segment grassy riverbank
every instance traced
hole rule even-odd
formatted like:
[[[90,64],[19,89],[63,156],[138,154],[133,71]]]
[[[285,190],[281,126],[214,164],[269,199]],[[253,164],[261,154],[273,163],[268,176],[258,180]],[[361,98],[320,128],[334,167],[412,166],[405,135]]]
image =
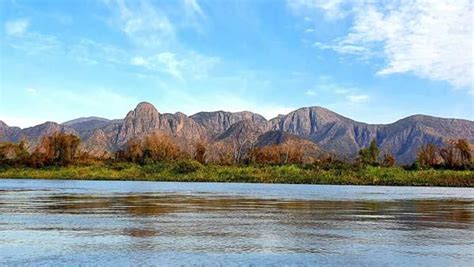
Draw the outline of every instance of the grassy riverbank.
[[[182,162],[180,163],[167,163],[153,164],[141,166],[136,164],[124,163],[102,164],[87,166],[51,167],[38,169],[22,167],[18,168],[0,168],[0,178],[63,179],[104,180],[134,180],[157,181],[206,182],[235,182],[268,183],[322,184],[367,185],[392,185],[415,186],[455,186],[474,187],[474,171],[436,170],[406,170],[398,167],[386,168],[369,166],[357,168],[339,168],[325,169],[312,165],[260,166],[232,166],[202,165],[196,162]]]

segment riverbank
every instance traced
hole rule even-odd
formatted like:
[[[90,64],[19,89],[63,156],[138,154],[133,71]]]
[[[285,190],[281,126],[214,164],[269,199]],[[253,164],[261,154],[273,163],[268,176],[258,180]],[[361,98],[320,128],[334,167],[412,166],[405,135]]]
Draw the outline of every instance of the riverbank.
[[[386,168],[379,167],[343,168],[323,169],[313,166],[296,165],[276,166],[232,166],[202,165],[196,162],[185,162],[183,163],[167,163],[153,164],[141,166],[136,164],[122,163],[106,165],[76,166],[64,167],[49,167],[40,169],[23,167],[17,168],[0,168],[0,178],[60,179],[103,180],[132,180],[157,181],[206,182],[235,182],[258,183],[324,184],[347,185],[383,185],[406,186],[441,186],[464,187],[474,187],[474,171],[440,170],[407,170],[398,167]]]

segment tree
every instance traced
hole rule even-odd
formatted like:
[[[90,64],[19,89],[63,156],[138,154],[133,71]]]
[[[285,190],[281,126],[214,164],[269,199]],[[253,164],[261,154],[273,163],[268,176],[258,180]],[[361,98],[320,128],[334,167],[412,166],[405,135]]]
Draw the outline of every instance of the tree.
[[[451,140],[447,141],[444,147],[440,151],[440,155],[443,160],[446,167],[451,168],[455,168],[464,166],[468,165],[472,163],[472,156],[469,142],[464,139],[460,139],[456,140]]]
[[[80,138],[72,134],[56,133],[49,136],[44,136],[30,158],[30,162],[35,166],[51,165],[66,166],[74,162],[77,156],[79,150],[79,146],[81,141]]]
[[[20,142],[20,144],[18,144],[7,142],[0,142],[0,165],[11,165],[24,164],[27,159],[28,159],[29,155],[24,142]]]
[[[469,142],[465,139],[458,139],[455,145],[459,152],[460,156],[461,164],[471,164],[472,160],[472,151],[471,151]]]
[[[396,161],[394,156],[390,153],[385,153],[383,157],[382,166],[387,167],[393,167],[395,165]]]
[[[431,143],[428,143],[428,144],[421,146],[417,154],[417,160],[419,164],[423,167],[433,167],[437,165],[438,163],[438,147]]]
[[[450,168],[454,168],[458,165],[457,154],[456,142],[453,140],[449,140],[441,150],[439,151],[440,155],[444,162],[446,167]]]
[[[199,162],[201,163],[205,163],[206,159],[206,152],[207,148],[205,143],[201,141],[195,144],[194,159]]]
[[[362,149],[359,152],[359,156],[358,160],[363,164],[368,165],[373,165],[373,166],[377,165],[377,162],[379,155],[380,152],[375,139],[373,139],[370,144],[369,147]]]
[[[162,134],[158,133],[154,133],[147,136],[143,144],[143,149],[145,153],[144,159],[148,159],[154,162],[165,161],[169,161],[176,160],[182,157],[184,157],[184,153],[172,139],[169,135]]]

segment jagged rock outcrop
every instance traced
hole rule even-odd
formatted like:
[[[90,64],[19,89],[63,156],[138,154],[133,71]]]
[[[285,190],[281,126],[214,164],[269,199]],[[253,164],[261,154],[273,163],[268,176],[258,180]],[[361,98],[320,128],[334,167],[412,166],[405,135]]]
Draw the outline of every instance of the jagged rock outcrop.
[[[205,128],[200,125],[196,122],[182,113],[170,114],[160,114],[156,108],[151,103],[141,102],[134,110],[129,112],[119,127],[116,142],[117,146],[123,146],[126,142],[132,138],[141,137],[154,132],[159,132],[178,137],[184,137],[189,140],[194,140],[207,139],[207,134]]]
[[[213,138],[227,130],[234,124],[240,121],[247,120],[251,121],[252,123],[263,131],[268,130],[268,123],[266,119],[262,116],[258,114],[253,113],[246,111],[233,113],[229,112],[219,111],[214,112],[200,112],[189,117],[201,125],[206,129],[208,133],[210,138]]]
[[[136,108],[128,113],[124,119],[119,129],[117,137],[117,144],[120,146],[124,145],[128,140],[134,137],[139,137],[154,131],[159,128],[160,124],[160,115],[157,109],[151,104],[146,102],[141,102],[143,103],[138,104]]]

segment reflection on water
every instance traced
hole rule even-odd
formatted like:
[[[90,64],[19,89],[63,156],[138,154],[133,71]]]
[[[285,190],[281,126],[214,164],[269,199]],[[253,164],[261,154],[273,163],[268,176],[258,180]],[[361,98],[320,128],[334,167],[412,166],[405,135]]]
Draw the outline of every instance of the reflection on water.
[[[97,185],[72,181],[49,185],[45,188],[27,183],[21,184],[13,180],[0,181],[0,264],[59,264],[78,263],[100,265],[126,265],[130,264],[163,265],[315,265],[439,265],[472,265],[474,261],[474,192],[464,189],[442,189],[450,197],[410,198],[413,188],[389,188],[401,197],[406,193],[407,198],[390,199],[375,187],[352,187],[343,198],[332,197],[332,192],[342,187],[300,186],[276,185],[260,189],[261,185],[240,185],[242,193],[235,190],[235,185],[209,184],[195,191],[189,189],[189,184],[171,183],[165,185],[173,190],[107,189],[107,183],[112,188],[121,182],[102,182]],[[282,195],[280,186],[284,187],[287,193]],[[311,195],[315,190],[319,194]]]

